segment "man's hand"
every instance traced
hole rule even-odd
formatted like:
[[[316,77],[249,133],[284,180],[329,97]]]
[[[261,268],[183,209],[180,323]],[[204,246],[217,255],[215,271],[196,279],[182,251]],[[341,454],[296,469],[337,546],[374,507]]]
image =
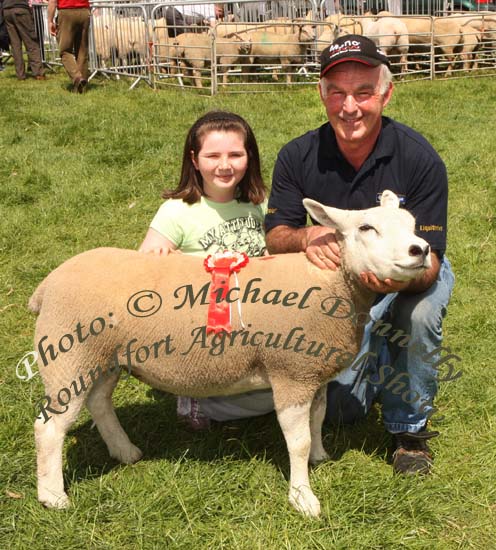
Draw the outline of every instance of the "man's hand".
[[[317,226],[306,227],[306,244],[305,251],[308,258],[312,263],[321,269],[329,269],[335,271],[340,265],[340,249],[336,239],[334,230],[327,227]]]
[[[378,280],[376,276],[371,272],[361,272],[360,277],[361,281],[366,287],[375,292],[382,293],[389,293],[405,291],[409,293],[417,294],[426,291],[436,281],[440,268],[440,260],[435,252],[430,252],[431,262],[431,267],[424,272],[420,277],[406,282],[389,279],[382,281]]]
[[[373,291],[377,293],[387,294],[388,293],[400,292],[409,286],[410,281],[398,281],[391,279],[385,279],[384,281],[380,281],[372,272],[362,272],[360,275],[360,279],[364,286]]]
[[[51,35],[56,36],[57,26],[55,22],[55,16],[57,5],[57,0],[48,0],[47,12],[47,16],[49,32]]]

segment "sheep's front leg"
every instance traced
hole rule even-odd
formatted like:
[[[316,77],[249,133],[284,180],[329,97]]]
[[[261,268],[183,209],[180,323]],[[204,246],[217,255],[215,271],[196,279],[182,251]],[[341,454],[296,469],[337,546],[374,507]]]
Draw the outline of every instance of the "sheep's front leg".
[[[229,60],[229,58],[225,58],[221,57],[222,58],[219,58],[218,68],[217,68],[219,77],[221,74],[222,76],[222,86],[224,89],[227,85],[228,79],[228,66],[227,64]]]
[[[91,414],[99,432],[107,446],[110,456],[118,460],[122,463],[131,464],[139,460],[142,456],[142,451],[131,442],[122,427],[115,412],[111,398],[119,377],[119,373],[113,373],[102,377],[97,380],[91,390],[87,399],[86,405]]]
[[[196,88],[202,89],[203,88],[201,70],[198,68],[192,68],[193,80]]]
[[[326,409],[327,395],[327,385],[323,385],[316,393],[312,403],[310,414],[311,447],[309,461],[314,465],[327,460],[330,458],[323,446],[322,439],[322,427]]]
[[[289,406],[280,409],[276,408],[278,419],[287,444],[290,461],[290,480],[289,501],[297,510],[308,516],[317,517],[320,513],[320,504],[317,498],[312,492],[309,481],[308,466],[311,444],[310,419],[310,412],[313,398],[302,404]]]
[[[284,73],[285,71],[286,83],[288,85],[292,83],[291,74],[294,69],[291,65],[291,62],[289,58],[283,58],[281,59],[281,63]]]

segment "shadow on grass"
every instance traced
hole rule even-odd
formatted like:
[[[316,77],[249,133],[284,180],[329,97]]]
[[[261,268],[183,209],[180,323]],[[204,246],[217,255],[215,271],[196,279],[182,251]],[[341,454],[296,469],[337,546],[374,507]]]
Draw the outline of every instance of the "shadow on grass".
[[[255,457],[266,458],[289,479],[289,461],[285,441],[274,413],[254,418],[213,424],[210,430],[193,433],[176,421],[176,396],[149,389],[148,394],[153,399],[150,403],[120,407],[116,411],[120,421],[131,441],[143,451],[143,461],[167,459],[175,462],[185,457],[189,460],[213,462],[228,458],[232,460],[249,460]],[[324,444],[333,461],[338,461],[348,450],[359,450],[365,454],[382,456],[386,454],[389,438],[380,422],[378,410],[374,407],[367,417],[354,425],[324,426],[323,432]],[[106,447],[96,428],[91,429],[91,420],[69,431],[68,438],[74,441],[67,451],[67,474],[73,480],[90,479],[112,471],[120,464],[110,457]]]

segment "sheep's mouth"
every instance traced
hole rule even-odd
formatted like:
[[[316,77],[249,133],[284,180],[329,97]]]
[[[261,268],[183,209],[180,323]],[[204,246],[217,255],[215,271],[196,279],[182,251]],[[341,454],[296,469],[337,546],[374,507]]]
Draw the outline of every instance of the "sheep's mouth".
[[[427,269],[427,266],[424,261],[419,264],[415,265],[404,265],[397,263],[394,264],[395,266],[405,270],[416,270]]]

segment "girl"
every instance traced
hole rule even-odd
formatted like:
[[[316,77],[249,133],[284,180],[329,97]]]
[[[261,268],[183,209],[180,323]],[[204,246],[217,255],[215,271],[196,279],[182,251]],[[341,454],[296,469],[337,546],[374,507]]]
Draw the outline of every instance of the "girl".
[[[266,190],[261,174],[258,147],[253,132],[244,119],[235,114],[222,111],[212,111],[198,119],[188,132],[184,148],[181,175],[178,187],[174,191],[164,190],[161,197],[169,199],[158,209],[139,251],[165,255],[175,250],[194,255],[204,256],[225,250],[245,252],[249,256],[262,256],[265,252],[265,242],[263,224],[266,211]],[[198,399],[178,397],[178,416],[194,429],[208,428],[211,419],[219,421],[264,414],[273,410],[272,391],[264,390],[235,396]]]

